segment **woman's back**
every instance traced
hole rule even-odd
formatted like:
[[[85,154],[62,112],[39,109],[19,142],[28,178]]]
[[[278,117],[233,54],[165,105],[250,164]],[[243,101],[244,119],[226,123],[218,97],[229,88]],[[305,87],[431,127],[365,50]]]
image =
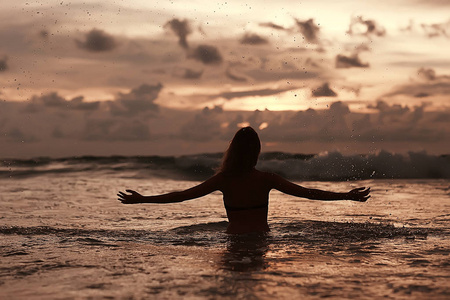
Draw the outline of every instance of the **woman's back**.
[[[227,233],[263,232],[269,230],[267,222],[268,202],[269,194],[271,187],[268,179],[268,174],[254,169],[240,174],[223,172],[218,174],[221,178],[220,190],[222,191],[224,203],[229,221],[229,225],[227,229]]]

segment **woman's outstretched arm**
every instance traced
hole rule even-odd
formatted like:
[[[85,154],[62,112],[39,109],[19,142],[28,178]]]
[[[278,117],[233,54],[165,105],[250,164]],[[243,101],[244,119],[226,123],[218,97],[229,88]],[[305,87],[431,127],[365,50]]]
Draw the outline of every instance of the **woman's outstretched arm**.
[[[125,191],[131,194],[128,194],[120,191],[117,195],[119,197],[118,200],[125,204],[150,203],[171,203],[180,202],[204,196],[212,192],[220,189],[220,175],[218,174],[198,185],[183,191],[173,192],[165,194],[152,196],[146,196],[142,195],[137,192],[128,189]]]
[[[340,193],[320,190],[318,189],[309,189],[293,183],[276,174],[270,174],[270,179],[272,187],[284,193],[298,197],[302,197],[314,200],[334,201],[335,200],[350,200],[362,202],[368,201],[366,200],[370,198],[370,188],[365,188],[363,187],[354,189],[346,193]]]

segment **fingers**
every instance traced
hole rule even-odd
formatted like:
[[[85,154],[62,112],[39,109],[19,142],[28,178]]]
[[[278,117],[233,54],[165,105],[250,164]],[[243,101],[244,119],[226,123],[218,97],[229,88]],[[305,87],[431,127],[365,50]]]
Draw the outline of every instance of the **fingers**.
[[[370,186],[369,188],[363,187],[359,187],[361,188],[356,188],[351,191],[350,194],[353,194],[353,198],[355,201],[362,202],[366,202],[370,197]]]
[[[117,200],[121,202],[123,204],[135,204],[140,202],[138,200],[143,197],[142,195],[137,192],[133,190],[128,189],[125,191],[131,194],[124,193],[126,192],[119,191],[117,194],[118,199]]]
[[[361,191],[362,194],[364,195],[368,195],[370,192],[370,188],[368,188],[366,189]]]
[[[125,204],[129,204],[130,203],[128,199],[126,199],[132,195],[128,195],[121,191],[120,190],[117,194],[118,199],[121,203]]]
[[[372,196],[365,196],[367,197],[363,197],[361,201],[360,199],[361,202],[365,202]]]
[[[369,188],[361,187],[359,188],[357,188],[352,191],[354,191],[360,194],[362,194],[366,195],[370,193],[370,186]]]

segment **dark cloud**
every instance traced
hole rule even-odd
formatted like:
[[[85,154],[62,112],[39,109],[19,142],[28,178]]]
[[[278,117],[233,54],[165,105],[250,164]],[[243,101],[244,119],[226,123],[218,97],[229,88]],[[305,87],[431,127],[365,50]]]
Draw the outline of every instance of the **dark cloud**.
[[[96,110],[100,107],[100,103],[99,101],[87,102],[84,101],[84,97],[83,96],[79,96],[72,99],[68,104],[69,108],[71,108],[77,110],[92,111]]]
[[[92,52],[97,52],[110,51],[114,49],[117,45],[115,39],[110,35],[101,30],[96,29],[92,29],[91,31],[87,33],[84,42],[77,40],[75,41],[78,47]]]
[[[404,106],[398,104],[394,104],[390,105],[382,100],[378,100],[376,106],[368,106],[369,108],[373,108],[379,110],[378,119],[378,124],[390,124],[393,126],[399,127],[418,126],[420,121],[424,120],[425,114],[424,110],[427,104],[423,104],[412,109],[406,105]]]
[[[374,20],[366,20],[362,18],[364,17],[359,16],[351,19],[351,20],[348,31],[346,32],[350,35],[358,35],[369,36],[373,35],[380,36],[380,37],[385,35],[386,34],[386,30],[375,22]]]
[[[424,98],[430,96],[430,94],[421,92],[420,92],[416,94],[415,93],[414,97],[419,98]]]
[[[217,151],[217,144],[221,148],[225,140],[229,139],[243,123],[248,123],[257,128],[262,125],[261,138],[268,143],[276,143],[282,147],[293,142],[312,141],[296,148],[312,152],[329,150],[332,145],[339,147],[349,145],[357,147],[365,143],[381,142],[376,147],[392,146],[391,151],[399,150],[398,145],[402,143],[404,149],[411,150],[412,141],[419,147],[426,144],[426,148],[437,152],[447,148],[450,137],[450,112],[448,108],[437,111],[426,110],[424,105],[412,107],[380,101],[369,107],[375,110],[371,113],[362,113],[351,111],[345,102],[334,102],[326,109],[291,111],[227,111],[218,106],[197,111],[182,111],[167,109],[161,109],[156,119],[151,117],[153,112],[115,115],[111,115],[107,109],[111,103],[122,105],[120,101],[131,100],[146,95],[151,99],[155,98],[158,85],[136,88],[131,92],[125,93],[115,101],[104,102],[96,111],[73,110],[66,114],[64,105],[51,106],[51,109],[45,109],[44,103],[53,105],[60,102],[55,95],[53,100],[42,101],[35,104],[42,108],[36,114],[26,114],[27,122],[24,122],[25,115],[21,111],[27,103],[14,101],[0,102],[0,144],[0,153],[11,155],[23,148],[23,142],[31,142],[26,146],[31,148],[27,155],[51,155],[47,151],[54,150],[62,145],[53,155],[67,155],[69,149],[72,156],[81,153],[112,153],[119,154],[131,152],[120,152],[131,147],[125,142],[133,142],[133,153],[155,153],[155,148],[148,149],[149,145],[156,147],[170,143],[177,145],[184,142],[201,141],[191,150],[199,152]],[[84,103],[81,97],[66,102]],[[183,154],[186,148],[174,149],[179,154]],[[374,148],[363,146],[360,150],[364,152]],[[68,144],[77,146],[80,148],[66,149]],[[105,145],[104,149],[98,152],[99,145]],[[51,149],[45,146],[52,143]],[[125,147],[120,151],[119,145]]]
[[[403,95],[415,97],[422,97],[435,95],[439,95],[450,96],[450,82],[445,82],[435,81],[437,82],[418,83],[414,83],[402,85],[396,87],[390,92],[382,96],[382,98],[395,96],[399,95]]]
[[[203,70],[195,70],[187,68],[176,68],[173,73],[174,76],[186,79],[197,79],[201,78],[202,74],[203,74]]]
[[[318,43],[318,36],[320,29],[316,24],[315,24],[313,19],[310,19],[306,21],[301,21],[297,19],[295,19],[296,23],[300,30],[300,31],[307,41],[313,43]]]
[[[226,77],[227,77],[232,80],[238,82],[246,82],[247,80],[247,78],[236,74],[229,68],[228,67],[225,73]]]
[[[340,54],[336,56],[336,65],[335,63],[336,68],[345,68],[358,67],[365,68],[369,67],[369,63],[363,63],[360,59],[357,53],[350,56],[347,56]]]
[[[355,47],[354,52],[356,53],[360,53],[365,51],[369,51],[370,53],[371,49],[367,44],[363,43]]]
[[[203,63],[204,64],[220,64],[223,60],[221,55],[219,51],[216,47],[208,45],[200,45],[193,49],[188,56],[189,57],[199,61]]]
[[[0,72],[3,72],[7,70],[8,69],[7,60],[8,59],[5,55],[4,57],[0,59]]]
[[[436,73],[434,69],[428,68],[420,68],[417,72],[417,74],[420,79],[424,79],[426,81],[431,81],[436,79]]]
[[[427,81],[435,81],[446,82],[450,82],[450,75],[437,75],[435,70],[431,68],[425,68],[421,67],[423,68],[418,69],[417,73],[417,77],[422,80]]]
[[[381,96],[381,98],[398,96],[399,95],[404,95],[413,97],[418,98],[428,97],[436,95],[450,96],[450,75],[440,75],[436,74],[435,70],[431,68],[419,68],[416,73],[416,77],[412,79],[410,83],[405,84],[394,87],[392,91]]]
[[[254,33],[247,33],[240,39],[240,43],[243,44],[256,45],[267,44],[268,42],[268,40]]]
[[[256,81],[272,81],[290,79],[295,79],[304,80],[316,78],[320,76],[321,78],[326,79],[332,76],[328,73],[323,73],[319,71],[310,70],[304,71],[306,70],[299,70],[295,69],[289,70],[282,70],[278,71],[270,68],[265,69],[259,68],[258,69],[254,68],[255,69],[246,70],[245,74],[251,78]]]
[[[312,91],[312,96],[317,97],[335,97],[338,95],[330,88],[328,83],[324,83],[324,84],[313,90]]]
[[[39,96],[33,96],[27,105],[24,111],[27,112],[37,112],[46,107],[60,108],[68,110],[79,110],[90,111],[97,110],[100,105],[100,101],[86,102],[84,101],[84,97],[81,96],[73,98],[72,100],[67,100],[56,92],[53,92]]]
[[[128,93],[119,93],[115,101],[111,102],[110,107],[111,113],[114,115],[133,115],[148,111],[155,112],[159,111],[159,106],[153,102],[157,99],[157,98],[163,86],[159,83],[154,85],[143,84],[137,88],[133,89]]]
[[[222,114],[223,111],[219,108],[220,109],[213,109],[205,108],[200,112],[195,115],[194,118],[189,121],[182,126],[180,130],[180,137],[187,140],[191,141],[195,141],[202,142],[209,141],[215,139],[220,136],[222,131],[220,122],[218,119],[218,115]]]
[[[176,18],[174,18],[166,23],[164,27],[168,27],[178,36],[179,40],[179,44],[182,48],[186,49],[189,47],[187,41],[187,36],[192,33],[192,31],[188,20],[184,19],[185,20],[180,20]]]
[[[368,105],[368,108],[377,109],[379,112],[378,117],[378,121],[381,125],[387,122],[391,123],[401,119],[405,115],[409,113],[411,109],[407,106],[403,106],[399,104],[394,104],[390,105],[386,102],[382,100],[378,100],[376,104],[377,105]]]
[[[427,37],[431,38],[443,36],[449,38],[450,38],[450,20],[445,23],[425,24],[421,24],[421,27],[424,31],[427,36]]]
[[[66,106],[68,105],[68,101],[57,93],[58,92],[50,92],[52,93],[45,94],[41,96],[33,96],[31,100],[32,103],[36,104],[40,104],[44,106],[45,107],[59,107]]]
[[[271,22],[266,22],[264,23],[260,23],[259,26],[263,27],[267,27],[278,30],[286,30],[286,28],[284,28],[284,27]]]
[[[221,97],[229,100],[236,98],[254,96],[267,96],[274,95],[287,91],[292,90],[297,88],[293,87],[291,88],[269,89],[270,88],[265,89],[253,90],[234,92],[225,92],[212,96],[212,98]]]

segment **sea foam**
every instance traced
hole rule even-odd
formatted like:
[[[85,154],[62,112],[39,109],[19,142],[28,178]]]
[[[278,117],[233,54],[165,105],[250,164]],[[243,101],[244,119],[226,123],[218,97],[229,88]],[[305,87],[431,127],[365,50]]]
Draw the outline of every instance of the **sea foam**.
[[[357,155],[345,155],[339,152],[330,152],[318,154],[295,154],[280,152],[272,152],[262,153],[257,166],[260,170],[277,173],[291,180],[316,180],[323,181],[377,179],[450,179],[450,155],[434,155],[423,152],[410,152],[406,154],[397,154],[384,151],[375,154]],[[105,157],[89,156],[58,158],[50,158],[44,157],[29,159],[4,159],[0,161],[0,178],[38,176],[48,174],[53,174],[83,172],[98,172],[146,178],[158,177],[187,180],[203,180],[213,175],[220,164],[222,153],[211,153],[209,154],[202,154],[178,156],[113,156]]]

